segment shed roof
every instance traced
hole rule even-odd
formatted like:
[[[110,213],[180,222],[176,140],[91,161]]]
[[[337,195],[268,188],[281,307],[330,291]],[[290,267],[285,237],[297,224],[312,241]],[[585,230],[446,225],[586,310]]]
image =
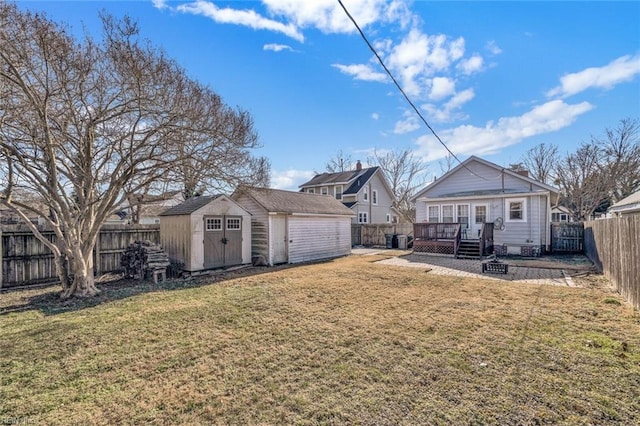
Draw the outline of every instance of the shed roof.
[[[192,213],[208,204],[210,202],[220,197],[222,195],[214,195],[212,196],[203,196],[193,197],[188,199],[184,202],[178,205],[172,207],[159,214],[161,216],[186,215],[190,215]]]
[[[246,194],[252,198],[268,212],[272,212],[293,214],[297,213],[314,214],[322,214],[352,216],[354,215],[353,211],[344,206],[340,201],[330,196],[289,191],[265,188],[247,187],[243,187],[238,189],[234,195]]]

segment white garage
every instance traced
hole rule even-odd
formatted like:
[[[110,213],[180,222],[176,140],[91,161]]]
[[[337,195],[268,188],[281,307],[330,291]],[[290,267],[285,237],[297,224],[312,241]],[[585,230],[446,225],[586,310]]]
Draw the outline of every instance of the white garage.
[[[285,263],[296,263],[337,257],[351,254],[351,219],[354,213],[335,198],[328,196],[263,188],[241,187],[231,197],[252,215],[252,257],[263,260],[270,265]]]

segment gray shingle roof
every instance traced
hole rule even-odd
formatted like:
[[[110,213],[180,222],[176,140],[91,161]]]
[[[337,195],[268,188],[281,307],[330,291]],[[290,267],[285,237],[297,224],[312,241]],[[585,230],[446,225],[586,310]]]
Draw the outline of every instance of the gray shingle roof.
[[[379,167],[364,168],[360,170],[332,173],[323,173],[315,176],[307,182],[300,185],[300,188],[311,187],[322,185],[345,184],[351,184],[342,194],[355,194],[373,175]]]
[[[344,215],[353,216],[354,212],[344,206],[340,201],[330,196],[312,194],[265,188],[243,187],[237,190],[233,198],[236,199],[236,195],[245,194],[249,196],[269,212],[287,213],[291,214],[296,213],[317,214]]]
[[[219,195],[214,195],[212,196],[205,196],[193,197],[187,200],[181,204],[174,206],[166,210],[159,215],[161,216],[184,215],[188,215],[203,207],[213,200],[221,196]]]

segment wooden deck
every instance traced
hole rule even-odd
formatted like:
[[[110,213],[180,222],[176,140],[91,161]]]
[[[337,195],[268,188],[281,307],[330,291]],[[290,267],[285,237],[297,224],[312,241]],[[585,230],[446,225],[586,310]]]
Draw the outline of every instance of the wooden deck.
[[[421,253],[443,254],[447,255],[458,256],[458,251],[462,242],[469,244],[478,244],[479,257],[491,254],[493,245],[493,223],[485,223],[478,239],[463,239],[464,234],[461,223],[414,223],[414,237],[413,248],[414,252]]]

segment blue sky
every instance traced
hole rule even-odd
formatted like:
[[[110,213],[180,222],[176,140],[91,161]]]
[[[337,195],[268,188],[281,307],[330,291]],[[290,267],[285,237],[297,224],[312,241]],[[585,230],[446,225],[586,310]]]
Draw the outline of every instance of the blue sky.
[[[543,142],[557,144],[564,153],[618,125],[621,118],[640,118],[640,2],[464,1],[344,0],[345,4],[405,91],[440,137],[461,161],[473,154],[505,166],[518,161],[526,150]],[[429,164],[429,177],[442,175],[441,162],[446,152],[402,97],[335,0],[191,1],[148,1],[20,1],[19,7],[46,12],[50,18],[69,24],[73,30],[99,33],[98,13],[103,9],[118,17],[127,14],[139,22],[142,36],[161,48],[185,68],[190,76],[208,85],[230,105],[251,112],[262,146],[256,154],[267,156],[272,164],[272,187],[296,190],[340,150],[364,163],[374,150],[410,149]]]

